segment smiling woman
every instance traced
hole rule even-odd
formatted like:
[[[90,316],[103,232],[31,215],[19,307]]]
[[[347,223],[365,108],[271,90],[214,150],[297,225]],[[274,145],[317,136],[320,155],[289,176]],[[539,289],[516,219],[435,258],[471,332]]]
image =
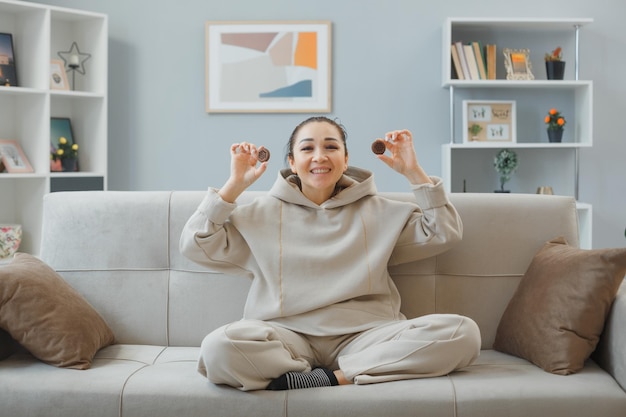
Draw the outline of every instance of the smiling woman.
[[[456,210],[449,201],[440,179],[428,176],[417,162],[412,135],[408,130],[395,130],[383,135],[388,154],[375,155],[378,159],[407,179],[415,196],[414,202],[391,201],[378,195],[372,173],[364,169],[349,166],[345,129],[337,121],[324,117],[312,117],[297,125],[289,138],[287,158],[289,168],[282,170],[269,193],[244,206],[236,203],[237,197],[266,171],[267,163],[259,160],[263,150],[250,142],[236,143],[231,146],[231,176],[220,190],[211,188],[183,229],[180,240],[180,251],[191,260],[214,270],[253,277],[242,320],[224,326],[207,335],[202,344],[198,370],[213,383],[229,385],[244,390],[282,390],[355,383],[359,384],[444,375],[472,363],[478,355],[481,341],[477,325],[467,317],[443,314],[408,320],[400,311],[401,299],[387,269],[389,265],[417,261],[445,251],[460,240],[462,225]]]

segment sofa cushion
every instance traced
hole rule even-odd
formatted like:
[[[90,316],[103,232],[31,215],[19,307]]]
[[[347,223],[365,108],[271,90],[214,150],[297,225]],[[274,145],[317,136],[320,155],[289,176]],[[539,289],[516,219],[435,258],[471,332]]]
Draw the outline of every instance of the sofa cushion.
[[[587,250],[578,249],[569,245],[564,238],[557,238],[545,244],[534,257],[504,313],[498,327],[494,344],[494,349],[526,359],[548,372],[565,375],[577,372],[583,368],[585,361],[595,349],[614,298],[626,272],[626,248]]]
[[[0,328],[4,329],[18,342],[40,360],[55,366],[79,369],[86,369],[90,367],[94,355],[101,348],[114,342],[114,334],[102,318],[82,296],[51,268],[42,261],[31,255],[18,252],[10,264],[0,269]]]

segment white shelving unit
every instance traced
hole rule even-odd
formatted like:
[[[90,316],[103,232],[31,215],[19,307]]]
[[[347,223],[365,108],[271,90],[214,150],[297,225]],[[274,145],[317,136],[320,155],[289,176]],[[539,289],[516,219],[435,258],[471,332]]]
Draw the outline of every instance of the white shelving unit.
[[[450,93],[450,142],[442,146],[442,175],[447,189],[453,192],[491,192],[498,188],[498,178],[493,166],[493,158],[500,149],[508,148],[517,152],[520,166],[509,184],[512,192],[535,193],[538,186],[551,186],[556,194],[574,196],[578,201],[579,149],[593,146],[593,81],[579,79],[579,35],[581,28],[591,23],[593,19],[493,18],[449,18],[444,22],[442,55],[443,59],[442,84]],[[517,135],[516,143],[496,142],[487,143],[481,142],[463,143],[462,100],[512,100],[516,101]],[[495,80],[460,80],[452,78],[451,45],[458,41],[465,43],[476,41],[497,46],[497,75]],[[520,49],[529,48],[534,80],[506,80],[503,48]],[[567,122],[562,143],[549,143],[543,119],[550,108],[557,108],[566,118]],[[566,71],[564,80],[547,80],[543,55],[559,46],[563,48]],[[577,202],[581,237],[581,247],[592,248],[592,205]]]
[[[107,189],[107,95],[108,19],[106,15],[83,11],[19,1],[0,0],[0,32],[12,34],[19,86],[8,87],[0,86],[0,139],[17,139],[33,169],[33,173],[0,173],[0,223],[22,223],[23,237],[20,251],[38,254],[41,234],[42,201],[45,194],[56,190]],[[69,173],[50,172],[50,117],[68,117],[71,121],[75,140],[79,147],[79,172]],[[84,63],[85,75],[76,74],[74,91],[52,90],[49,83],[50,63],[52,59],[59,59],[58,51],[69,51],[73,41],[78,43],[81,52],[91,54],[90,58]],[[71,84],[73,78],[67,74]]]

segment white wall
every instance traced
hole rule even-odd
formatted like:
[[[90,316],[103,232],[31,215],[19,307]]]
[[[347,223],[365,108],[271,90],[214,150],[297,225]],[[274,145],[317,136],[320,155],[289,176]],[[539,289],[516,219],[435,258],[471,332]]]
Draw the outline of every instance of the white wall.
[[[522,2],[445,0],[426,3],[413,0],[232,0],[188,0],[156,3],[146,0],[45,0],[38,2],[105,13],[109,15],[110,48],[109,115],[109,189],[121,190],[203,189],[209,186],[220,186],[228,176],[228,147],[234,141],[247,140],[270,147],[273,155],[268,173],[252,187],[260,190],[269,188],[283,162],[284,146],[293,127],[306,116],[299,114],[206,114],[204,108],[204,23],[208,20],[331,20],[333,24],[333,117],[338,117],[348,130],[351,164],[374,170],[379,190],[398,191],[407,189],[405,181],[373,158],[369,148],[371,141],[390,129],[409,128],[416,134],[419,158],[429,174],[440,175],[441,144],[449,138],[448,91],[441,88],[441,43],[442,23],[447,16],[542,17],[592,17],[595,23],[584,28],[581,38],[581,79],[594,79],[594,148],[581,150],[580,200],[593,204],[594,247],[626,246],[626,140],[622,128],[625,110],[626,84],[624,80],[626,36],[623,18],[626,13],[626,4],[621,0],[551,0],[527,0]]]

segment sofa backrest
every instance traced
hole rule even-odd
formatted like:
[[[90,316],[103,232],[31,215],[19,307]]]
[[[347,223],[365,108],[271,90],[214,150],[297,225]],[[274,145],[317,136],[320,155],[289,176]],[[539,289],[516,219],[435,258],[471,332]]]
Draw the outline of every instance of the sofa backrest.
[[[183,225],[199,204],[205,193],[201,191],[147,192],[88,191],[51,193],[45,196],[41,258],[55,269],[99,311],[113,330],[119,343],[183,346],[198,346],[206,334],[223,324],[240,319],[249,286],[249,279],[221,274],[194,264],[179,254],[178,243]],[[547,240],[563,235],[571,245],[578,245],[578,222],[575,201],[571,197],[515,194],[458,194],[449,195],[464,223],[464,240],[448,252],[426,260],[393,267],[390,271],[402,295],[402,310],[409,317],[433,313],[456,313],[466,315],[476,320],[482,330],[483,348],[491,348],[500,317],[535,253]],[[413,198],[411,193],[380,193],[389,198],[407,201]],[[238,198],[240,204],[250,201],[262,192],[248,191]]]

